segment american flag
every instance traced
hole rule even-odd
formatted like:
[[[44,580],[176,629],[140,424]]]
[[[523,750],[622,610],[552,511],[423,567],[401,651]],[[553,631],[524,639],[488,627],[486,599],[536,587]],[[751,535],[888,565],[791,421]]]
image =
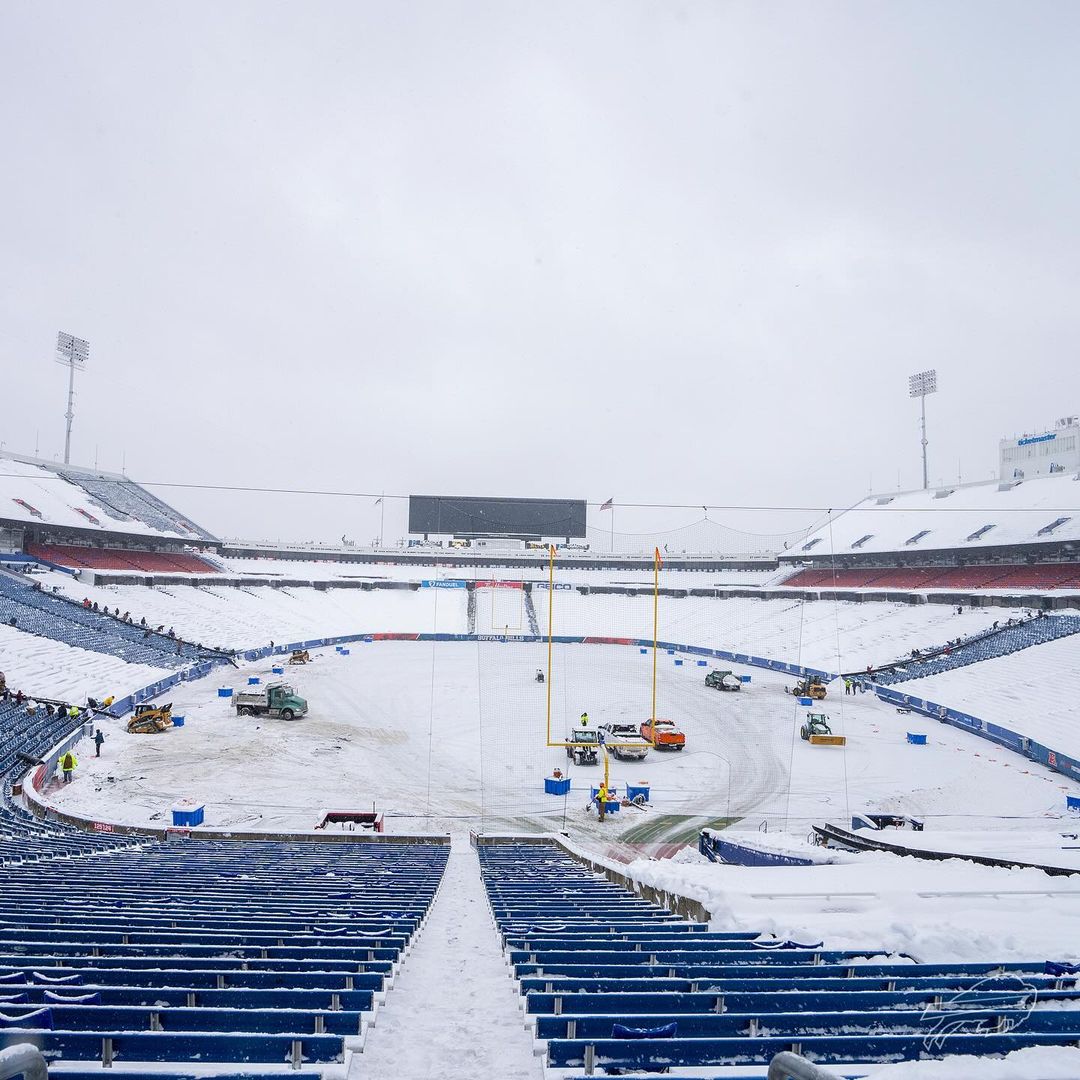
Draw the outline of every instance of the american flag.
[[[601,504],[600,509],[601,511],[608,510],[613,510],[614,504],[613,497]]]

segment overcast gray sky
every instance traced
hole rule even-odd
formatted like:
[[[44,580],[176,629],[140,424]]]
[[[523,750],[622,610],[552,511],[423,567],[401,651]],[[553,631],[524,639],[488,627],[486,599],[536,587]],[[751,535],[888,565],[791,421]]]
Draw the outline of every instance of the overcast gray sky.
[[[79,386],[73,458],[145,480],[696,504],[847,505],[867,492],[921,483],[916,404],[905,394],[908,373],[937,366],[942,391],[929,401],[932,480],[988,479],[1000,436],[1045,425],[1077,406],[1080,6],[1072,2],[522,3],[40,3],[0,5],[0,361],[5,449],[62,453],[65,371],[50,361],[57,328],[91,339],[92,361]],[[379,513],[366,502],[304,500],[298,526],[286,500],[245,500],[172,492],[173,501],[221,534],[373,537]]]

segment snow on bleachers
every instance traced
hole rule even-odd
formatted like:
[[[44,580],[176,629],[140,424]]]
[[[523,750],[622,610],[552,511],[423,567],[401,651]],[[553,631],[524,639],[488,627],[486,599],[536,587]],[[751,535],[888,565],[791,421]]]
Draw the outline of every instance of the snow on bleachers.
[[[87,586],[55,573],[42,579],[76,599],[86,596],[113,609],[130,610],[137,621],[144,614],[151,623],[173,625],[185,640],[234,649],[360,632],[468,632],[468,596],[477,596],[477,633],[492,632],[493,590],[399,589],[230,587],[214,584],[157,586]],[[966,608],[960,615],[950,606],[889,603],[852,603],[827,599],[807,602],[791,599],[686,596],[660,599],[660,635],[663,640],[721,648],[836,671],[877,666],[908,648],[984,631],[992,618],[1020,617],[1020,610]],[[554,633],[652,638],[652,597],[584,594],[572,589],[555,591]],[[543,591],[532,596],[540,634],[547,634],[548,599]],[[530,632],[526,609],[521,606],[521,633]]]
[[[932,650],[929,656],[905,661],[902,666],[877,673],[877,681],[885,686],[928,677],[958,668],[993,659],[1048,642],[1080,633],[1080,617],[1069,615],[1040,615],[1011,626],[1007,624],[977,636],[973,640]]]
[[[1021,728],[1025,734],[1043,744],[1080,759],[1080,710],[1073,673],[1080,669],[1080,635],[1074,634],[1046,642],[1037,648],[1008,654],[970,666],[923,674],[916,667],[910,670],[914,678],[904,683],[902,693],[942,703],[977,716],[987,722],[1011,729]]]
[[[137,521],[160,533],[184,536],[196,536],[207,540],[214,539],[211,535],[189,521],[162,501],[127,478],[106,474],[96,474],[85,471],[56,466],[54,471],[87,493],[96,505],[106,510],[111,516],[120,520]]]
[[[110,1066],[116,1058],[130,1074],[189,1072],[194,1061],[200,1073],[257,1077],[293,1065],[289,1075],[312,1079],[345,1059],[346,1039],[355,1038],[388,983],[436,895],[450,849],[438,837],[427,843],[386,843],[362,838],[336,843],[203,841],[180,844],[102,831],[90,832],[30,814],[13,793],[13,784],[40,757],[79,726],[76,720],[0,699],[0,957],[0,1026],[69,1068]]]
[[[89,587],[54,575],[48,579],[73,598],[87,597],[113,609],[130,610],[136,621],[145,616],[153,625],[172,625],[183,638],[216,647],[247,648],[266,645],[270,640],[284,642],[364,632],[465,632],[466,624],[466,590],[420,589],[381,589],[368,591],[356,588],[322,589],[303,587],[236,587],[213,584],[145,586],[103,585]]]
[[[201,654],[195,646],[175,641],[158,634],[147,634],[140,626],[126,624],[111,616],[90,610],[73,601],[0,573],[0,623],[11,625],[24,632],[59,641],[78,648],[117,657],[129,663],[176,669],[189,666]]]
[[[996,481],[870,497],[838,515],[785,554],[812,558],[874,552],[906,554],[958,549],[964,550],[1080,539],[1080,484],[1071,473],[1002,485]],[[1066,519],[1050,533],[1040,532],[1059,518]]]
[[[9,686],[29,694],[39,693],[51,697],[83,702],[89,695],[100,699],[111,695],[120,698],[163,679],[173,672],[164,667],[128,662],[112,655],[71,646],[61,641],[37,636],[0,624],[0,671],[4,672]]]
[[[138,851],[84,834],[87,840],[114,847],[69,865],[63,860],[8,865],[0,905],[0,982],[3,986],[3,1024],[66,1065],[110,1065],[114,1056],[127,1070],[164,1065],[179,1070],[189,1061],[216,1075],[250,1074],[252,1065],[278,1070],[286,1063],[326,1066],[344,1061],[346,1040],[358,1034],[428,910],[444,870],[448,848],[442,844],[212,842],[143,845]],[[47,857],[54,839],[41,835],[38,848]],[[63,897],[63,925],[56,924],[57,897]]]
[[[213,540],[212,536],[124,476],[76,468],[0,453],[0,518],[37,524],[143,535],[166,535],[173,538]]]
[[[882,951],[826,950],[817,943],[757,941],[754,933],[710,931],[706,924],[685,922],[580,865],[555,845],[480,842],[479,854],[489,902],[538,1038],[546,1043],[546,1065],[556,1069],[642,1070],[767,1065],[774,1054],[799,1044],[799,1051],[820,1064],[860,1064],[962,1054],[1001,1054],[1026,1046],[1069,1044],[1080,1034],[1080,1013],[1067,1011],[1077,992],[1075,977],[1059,983],[1039,959],[1030,963],[914,964],[910,957],[882,955]],[[942,997],[963,998],[969,1024],[956,1024],[956,1013],[940,1013]],[[1037,995],[1039,1002],[1061,1002],[1040,1013],[1030,1009]]]

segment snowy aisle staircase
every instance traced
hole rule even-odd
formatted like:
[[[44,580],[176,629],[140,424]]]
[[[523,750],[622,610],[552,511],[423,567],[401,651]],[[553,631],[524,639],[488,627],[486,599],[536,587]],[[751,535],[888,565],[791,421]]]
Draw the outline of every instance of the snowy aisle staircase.
[[[523,587],[525,607],[531,635],[540,636],[540,630],[536,612],[532,596],[532,583],[526,582]]]
[[[447,868],[429,919],[407,961],[387,1005],[377,1015],[365,1041],[363,1053],[354,1059],[349,1078],[369,1080],[428,1080],[433,1077],[497,1078],[501,1080],[540,1080],[543,1071],[524,1026],[514,987],[501,956],[499,938],[487,907],[476,856],[463,837],[451,852]]]
[[[475,586],[470,583],[467,589],[467,632],[470,634],[476,634],[477,603]]]
[[[860,1068],[868,1064],[963,1054],[994,1055],[1028,1046],[1073,1045],[1080,1035],[1080,977],[1045,962],[920,964],[903,955],[883,955],[881,949],[835,950],[790,941],[762,940],[753,932],[713,932],[706,924],[685,921],[590,870],[553,843],[507,837],[479,837],[479,857],[490,904],[521,991],[524,1007],[550,1068],[638,1074],[731,1066],[761,1069],[777,1054],[794,1051],[824,1065]]]
[[[926,660],[912,660],[889,670],[879,671],[875,680],[882,685],[891,685],[938,674],[950,670],[1003,656],[1050,641],[1080,633],[1080,616],[1066,615],[1042,615],[1011,627],[1006,626],[975,641],[952,647],[947,653],[942,651]]]

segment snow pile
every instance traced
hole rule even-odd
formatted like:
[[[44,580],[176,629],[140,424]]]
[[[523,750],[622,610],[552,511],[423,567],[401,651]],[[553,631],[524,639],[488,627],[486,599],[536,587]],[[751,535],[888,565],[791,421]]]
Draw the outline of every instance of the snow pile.
[[[1080,956],[1080,877],[1050,877],[1040,871],[986,867],[959,861],[927,862],[912,858],[869,853],[845,863],[810,867],[740,867],[727,865],[636,861],[627,871],[639,881],[701,901],[712,914],[714,930],[758,930],[786,939],[823,941],[825,949],[867,949],[905,953],[922,963],[1001,961],[1042,962],[1046,960],[1077,962]]]
[[[867,1073],[875,1080],[1072,1080],[1080,1076],[1080,1049],[1071,1046],[1051,1047],[1023,1048],[999,1058],[968,1056],[954,1056],[940,1061],[910,1061],[886,1066]]]

